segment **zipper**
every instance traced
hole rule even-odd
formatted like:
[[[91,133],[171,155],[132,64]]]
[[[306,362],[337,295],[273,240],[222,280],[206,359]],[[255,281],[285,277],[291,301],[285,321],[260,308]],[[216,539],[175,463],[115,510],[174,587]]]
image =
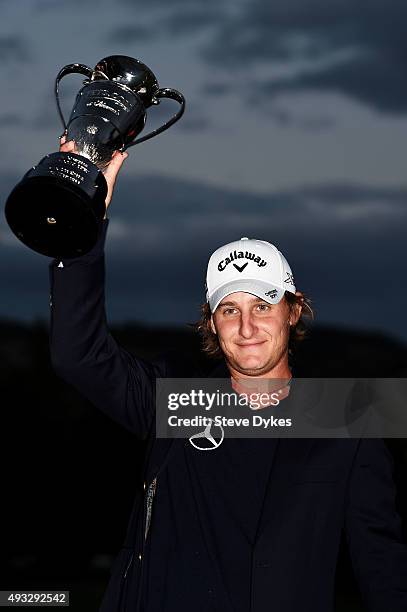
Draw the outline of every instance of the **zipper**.
[[[128,583],[126,579],[128,571],[132,564],[134,556],[134,550],[129,557],[125,570],[122,575],[121,581],[119,598],[118,605],[118,612],[125,612],[126,601],[127,595],[127,585]]]
[[[49,309],[50,315],[49,336],[52,342],[53,336],[52,337],[53,332],[54,306],[53,302],[54,286],[54,270],[52,264],[49,269],[50,292],[49,295]]]
[[[123,579],[126,579],[128,571],[133,561],[134,555],[134,551],[133,551],[130,556],[128,561],[127,565],[123,574]]]
[[[144,536],[144,542],[147,538],[147,537],[151,522],[152,509],[155,493],[156,491],[157,477],[155,477],[148,487],[146,497],[146,516]]]
[[[142,541],[141,551],[138,556],[139,562],[139,585],[136,604],[133,612],[139,612],[141,605],[141,598],[143,583],[143,570],[144,554],[147,536],[150,529],[153,503],[157,487],[157,477],[164,468],[168,461],[171,451],[174,447],[173,442],[165,458],[147,489],[147,493],[145,495],[145,504],[143,501],[142,533],[144,532],[144,537]],[[134,555],[133,553],[131,561],[126,569],[126,576],[131,563],[134,559]],[[151,449],[150,450],[147,461],[149,460],[151,453]],[[125,601],[123,601],[123,610],[125,610]],[[144,491],[146,488],[146,484],[144,481]]]
[[[145,544],[151,523],[152,509],[157,486],[157,475],[147,488],[147,492],[145,494],[145,503],[143,500],[143,519],[144,537],[142,541],[142,546],[141,551],[138,556],[139,562],[139,585],[136,605],[135,610],[139,610],[141,603],[141,597],[143,585],[143,565],[145,548]],[[134,560],[136,551],[133,551],[122,575],[121,604],[120,610],[125,611],[126,601],[126,590],[128,572]],[[146,488],[144,484],[144,489]]]

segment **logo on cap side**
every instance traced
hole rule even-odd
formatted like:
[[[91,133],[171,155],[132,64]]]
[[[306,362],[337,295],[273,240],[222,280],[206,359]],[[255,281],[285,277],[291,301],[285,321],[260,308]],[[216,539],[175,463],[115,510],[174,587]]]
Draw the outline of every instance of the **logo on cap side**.
[[[275,298],[278,292],[276,289],[273,289],[265,293],[265,295],[271,298]]]
[[[294,279],[293,274],[287,271],[286,272],[287,277],[284,280],[284,282],[290,284],[294,286]]]

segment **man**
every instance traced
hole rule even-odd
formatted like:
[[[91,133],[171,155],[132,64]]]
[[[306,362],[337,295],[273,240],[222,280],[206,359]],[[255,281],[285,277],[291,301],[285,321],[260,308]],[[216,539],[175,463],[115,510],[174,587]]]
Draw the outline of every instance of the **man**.
[[[186,439],[155,439],[155,378],[186,376],[170,362],[146,363],[119,347],[107,329],[104,305],[104,271],[103,244],[108,222],[106,218],[100,240],[89,254],[73,260],[55,260],[51,265],[51,356],[56,372],[82,392],[91,402],[133,433],[149,442],[144,468],[144,485],[138,491],[123,547],[112,568],[111,579],[100,612],[204,612],[329,612],[333,610],[335,572],[341,533],[344,528],[354,571],[369,612],[407,612],[407,553],[402,538],[400,519],[395,510],[391,455],[379,439],[227,439],[213,452],[201,452]],[[208,264],[207,303],[201,325],[208,350],[221,353],[225,359],[210,373],[210,377],[231,377],[232,385],[247,381],[291,378],[288,357],[290,340],[301,319],[304,298],[295,288],[291,269],[282,254],[270,243],[243,238],[214,252]],[[117,152],[108,169],[109,204],[115,179],[124,158]],[[61,150],[73,150],[73,143],[63,143]]]

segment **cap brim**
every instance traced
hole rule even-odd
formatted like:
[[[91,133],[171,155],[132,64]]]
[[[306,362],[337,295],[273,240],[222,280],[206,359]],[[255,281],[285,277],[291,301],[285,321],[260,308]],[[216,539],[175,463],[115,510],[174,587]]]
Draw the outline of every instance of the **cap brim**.
[[[257,280],[243,279],[241,280],[235,280],[225,284],[218,288],[208,299],[210,308],[212,313],[214,312],[222,300],[229,295],[236,292],[243,292],[252,294],[271,304],[278,304],[284,296],[285,290],[269,283]]]

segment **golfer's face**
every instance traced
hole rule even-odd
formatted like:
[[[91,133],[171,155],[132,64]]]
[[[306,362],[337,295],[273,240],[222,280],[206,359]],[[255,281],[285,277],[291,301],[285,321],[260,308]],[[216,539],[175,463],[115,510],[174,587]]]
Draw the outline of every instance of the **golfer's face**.
[[[250,294],[243,292],[236,292],[223,299],[213,315],[213,328],[217,333],[222,351],[230,365],[240,373],[252,376],[265,374],[278,364],[287,352],[290,328],[290,309],[284,298],[277,304],[272,305]]]

